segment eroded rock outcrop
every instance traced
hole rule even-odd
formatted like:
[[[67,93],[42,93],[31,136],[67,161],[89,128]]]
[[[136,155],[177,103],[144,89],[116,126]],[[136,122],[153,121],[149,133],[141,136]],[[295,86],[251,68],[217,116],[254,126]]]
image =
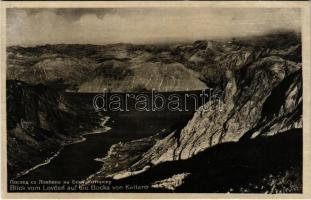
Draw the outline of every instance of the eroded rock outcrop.
[[[296,43],[276,43],[280,46],[266,45],[270,48],[260,45],[243,45],[243,43],[224,43],[199,41],[192,46],[174,48],[177,54],[182,54],[185,65],[191,68],[191,64],[195,63],[200,66],[195,69],[205,76],[204,81],[209,85],[213,85],[216,91],[222,91],[222,96],[218,99],[211,101],[204,105],[195,113],[193,117],[181,131],[174,131],[163,139],[156,142],[148,151],[144,153],[141,159],[128,168],[120,169],[119,174],[132,174],[143,173],[148,165],[155,166],[168,161],[177,161],[190,159],[199,153],[217,145],[228,142],[247,141],[253,138],[269,136],[293,130],[302,130],[302,89],[301,52],[300,45]],[[198,49],[204,49],[205,53],[198,53]],[[119,173],[113,173],[117,177]]]
[[[300,66],[294,63],[275,57],[267,57],[256,62],[249,66],[245,70],[243,79],[236,78],[236,75],[228,75],[228,81],[224,91],[222,110],[217,110],[218,102],[213,102],[209,103],[217,109],[207,110],[202,107],[196,112],[194,116],[180,133],[173,133],[168,136],[164,140],[160,141],[147,152],[139,165],[147,160],[156,164],[167,161],[189,158],[201,151],[218,144],[226,142],[237,141],[242,137],[255,137],[259,135],[271,135],[288,130],[292,128],[302,128],[301,116],[302,110],[302,98],[301,94],[302,82]],[[268,108],[273,106],[273,110]]]

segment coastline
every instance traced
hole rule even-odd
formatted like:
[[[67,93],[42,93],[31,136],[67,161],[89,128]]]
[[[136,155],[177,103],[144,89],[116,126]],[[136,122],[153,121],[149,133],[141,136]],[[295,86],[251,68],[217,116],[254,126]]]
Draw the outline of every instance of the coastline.
[[[27,170],[25,170],[17,174],[18,175],[11,180],[13,180],[21,177],[28,174],[30,172],[40,167],[50,163],[50,161],[59,155],[59,154],[66,145],[63,145],[57,152],[50,157],[46,159],[43,163],[38,164],[31,168]]]
[[[106,117],[101,118],[100,128],[97,128],[90,131],[91,132],[85,131],[81,132],[81,135],[77,137],[71,138],[70,138],[66,141],[64,143],[53,155],[45,159],[44,162],[42,162],[29,169],[27,169],[17,174],[17,176],[11,179],[13,180],[17,179],[29,173],[42,166],[49,164],[54,158],[58,156],[63,149],[67,146],[74,144],[79,143],[86,141],[87,138],[85,137],[84,136],[96,134],[105,133],[112,129],[111,128],[104,125],[109,121],[110,117],[108,116],[104,116]]]
[[[132,171],[129,170],[131,164],[136,163],[143,158],[144,153],[146,153],[157,141],[163,137],[162,134],[165,134],[167,130],[163,129],[154,135],[134,140],[127,142],[120,142],[112,145],[106,154],[106,155],[100,158],[93,159],[98,162],[102,163],[102,167],[96,172],[92,174],[84,180],[85,182],[92,181],[98,181],[105,180],[104,177],[110,179],[117,180],[138,174],[142,173],[146,171],[151,167],[149,163],[145,163],[145,165],[140,169],[136,169]],[[119,165],[111,169],[111,163],[119,163]],[[126,162],[123,161],[126,160]]]

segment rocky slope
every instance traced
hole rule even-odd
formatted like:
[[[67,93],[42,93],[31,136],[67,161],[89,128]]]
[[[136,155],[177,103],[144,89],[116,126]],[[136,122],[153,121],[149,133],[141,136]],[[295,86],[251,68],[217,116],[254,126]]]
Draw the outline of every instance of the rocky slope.
[[[80,85],[79,90],[81,92],[101,92],[104,88],[108,88],[109,91],[119,92],[126,91],[131,91],[135,92],[140,91],[150,91],[153,89],[157,91],[173,91],[196,90],[200,90],[206,88],[206,86],[203,82],[199,80],[199,74],[179,63],[164,64],[159,62],[155,63],[150,62],[135,64],[132,63],[132,67],[118,66],[119,62],[105,62],[104,64],[97,68],[93,75],[85,82]],[[112,74],[118,74],[116,76]]]
[[[257,41],[247,46],[240,42],[235,41],[225,44],[200,41],[194,45],[202,45],[212,52],[205,54],[196,53],[194,58],[189,59],[198,63],[196,70],[206,77],[205,82],[216,89],[223,91],[223,95],[217,100],[209,102],[201,107],[182,130],[173,132],[163,139],[156,142],[149,150],[145,151],[141,159],[129,167],[127,166],[111,175],[115,179],[124,178],[143,173],[148,173],[152,168],[168,161],[178,161],[191,159],[198,154],[223,143],[249,141],[253,139],[293,132],[302,134],[302,80],[301,51],[299,41],[293,43],[289,38],[285,36],[286,40],[284,43],[278,42],[273,46],[271,40],[264,46]],[[153,181],[159,185],[165,185],[165,180],[172,180],[167,177],[161,181],[157,179]],[[204,63],[210,63],[210,67],[204,67]],[[222,72],[216,76],[214,72]],[[102,175],[99,171],[98,175]]]
[[[165,162],[156,165],[149,168],[143,172],[119,179],[114,181],[114,185],[130,185],[134,184],[150,186],[150,191],[157,192],[181,192],[204,193],[302,193],[302,129],[292,129],[270,137],[258,137],[251,140],[223,143],[209,148],[195,155],[188,159]]]
[[[95,127],[99,123],[95,113],[87,112],[85,108],[75,103],[67,101],[60,91],[43,85],[38,85],[32,86],[20,81],[7,81],[7,134],[8,142],[8,176],[15,177],[19,175],[24,171],[31,168],[36,165],[41,163],[56,153],[63,145],[79,138],[79,132]]]
[[[289,73],[286,78],[275,79],[275,76],[286,76],[281,74],[280,69],[276,69],[279,75],[267,71],[271,76],[262,76],[264,70],[261,66],[256,74],[257,78],[251,76],[251,83],[246,91],[237,90],[239,87],[234,79],[228,82],[224,98],[223,111],[214,110],[212,111],[207,111],[201,108],[183,130],[179,133],[170,135],[162,141],[159,142],[145,154],[145,159],[149,162],[151,161],[156,164],[166,161],[190,158],[197,153],[215,145],[226,142],[237,141],[243,136],[243,139],[261,136],[269,136],[295,128],[302,128],[302,80],[301,71],[294,67],[293,71],[287,68]],[[278,65],[283,68],[285,65]],[[254,94],[250,96],[244,94]],[[278,98],[274,97],[277,93]]]
[[[194,90],[206,88],[206,86],[200,79],[200,75],[196,72],[187,68],[181,63],[176,61],[169,49],[157,47],[150,45],[115,44],[115,45],[98,46],[94,45],[49,45],[33,47],[22,47],[16,46],[7,48],[8,69],[7,74],[8,79],[25,81],[30,84],[36,84],[40,83],[47,84],[51,82],[64,82],[70,90],[77,90],[81,92],[101,92],[105,88],[114,92],[148,90],[167,91]]]

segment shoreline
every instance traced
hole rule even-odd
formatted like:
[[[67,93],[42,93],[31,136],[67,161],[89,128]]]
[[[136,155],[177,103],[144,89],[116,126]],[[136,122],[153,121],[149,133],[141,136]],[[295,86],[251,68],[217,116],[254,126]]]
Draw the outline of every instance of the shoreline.
[[[161,134],[165,133],[166,129],[162,129],[162,130],[154,135],[133,140],[126,142],[121,142],[111,145],[107,153],[102,157],[93,159],[98,162],[103,163],[100,169],[86,178],[84,181],[94,180],[98,181],[95,176],[101,176],[101,177],[105,176],[105,178],[110,179],[117,180],[135,175],[146,172],[151,166],[151,165],[147,163],[140,169],[136,169],[132,171],[128,169],[132,166],[127,164],[132,162],[136,163],[143,159],[143,155],[152,147],[161,136]],[[118,161],[126,159],[129,162],[120,169],[116,171],[112,171],[108,172],[104,170],[109,170],[105,164],[107,162]],[[132,154],[136,154],[137,152],[141,152],[141,157],[133,160],[130,155]],[[116,160],[115,155],[120,155]],[[134,151],[130,149],[135,146]],[[146,149],[147,146],[147,151],[142,149]],[[129,153],[124,153],[126,151]],[[101,180],[103,179],[98,179]]]
[[[54,154],[50,157],[46,159],[45,160],[45,161],[39,164],[38,164],[31,168],[27,170],[25,170],[17,174],[18,175],[11,180],[13,180],[17,179],[23,176],[28,174],[30,172],[42,166],[49,164],[51,160],[58,156],[62,150],[66,145],[62,146],[61,147],[55,154]]]
[[[112,129],[111,128],[104,125],[109,121],[110,117],[108,116],[106,116],[100,119],[102,120],[100,124],[101,128],[94,129],[89,132],[87,131],[81,132],[83,133],[75,138],[68,139],[70,140],[65,142],[64,142],[58,150],[51,156],[45,159],[44,162],[42,162],[29,169],[23,171],[19,173],[17,173],[16,177],[15,177],[10,180],[14,180],[20,178],[25,175],[26,175],[42,166],[49,164],[54,158],[58,156],[63,149],[67,146],[74,144],[79,143],[86,141],[87,138],[85,137],[84,136],[96,134],[105,133]]]

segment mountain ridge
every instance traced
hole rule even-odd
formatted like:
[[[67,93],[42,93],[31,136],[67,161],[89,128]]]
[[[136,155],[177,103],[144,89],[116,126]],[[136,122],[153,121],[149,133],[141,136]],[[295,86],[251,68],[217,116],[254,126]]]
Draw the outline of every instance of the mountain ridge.
[[[192,43],[176,44],[164,44],[160,45],[152,44],[144,44],[138,45],[121,43],[107,45],[69,44],[44,45],[32,47],[7,47],[7,78],[13,80],[22,80],[29,84],[36,84],[40,83],[44,84],[57,81],[66,83],[69,90],[84,92],[100,92],[105,88],[111,91],[131,91],[142,88],[146,90],[155,89],[159,91],[173,90],[180,91],[203,89],[207,87],[212,87],[224,81],[224,74],[227,69],[234,68],[238,68],[260,57],[265,57],[266,54],[287,58],[291,57],[291,61],[298,62],[301,57],[301,45],[299,44],[300,38],[299,34],[291,32],[279,32],[261,36],[244,39],[239,38],[225,41],[203,40],[198,40]],[[173,78],[165,76],[178,70],[180,78],[176,73]],[[158,68],[160,73],[147,70],[150,68]],[[159,87],[155,82],[162,82],[163,88]],[[150,79],[157,79],[149,84]],[[181,83],[187,80],[190,82]],[[277,38],[278,42],[274,42]],[[257,41],[252,43],[249,41]],[[109,86],[107,82],[111,83]]]
[[[216,110],[220,103],[216,100],[208,103],[216,109],[207,110],[203,109],[204,105],[195,113],[193,117],[181,131],[174,131],[164,138],[156,142],[149,150],[144,152],[142,157],[133,164],[128,165],[111,175],[107,174],[105,170],[100,170],[91,180],[101,179],[105,177],[110,177],[121,181],[128,178],[148,174],[148,171],[153,169],[160,165],[174,161],[190,160],[198,154],[216,146],[232,142],[247,142],[259,138],[274,137],[272,136],[295,130],[302,131],[302,69],[299,50],[295,49],[301,44],[290,44],[285,49],[279,48],[271,49],[262,47],[258,48],[252,47],[245,47],[239,43],[234,41],[222,49],[226,51],[218,54],[210,55],[208,58],[218,66],[217,70],[222,72],[217,79],[211,79],[208,85],[214,85],[215,89],[224,91],[221,99],[223,106],[221,110]],[[196,44],[200,46],[202,41]],[[162,183],[160,179],[156,182]],[[178,176],[176,171],[176,181]],[[169,180],[161,180],[165,182]]]

